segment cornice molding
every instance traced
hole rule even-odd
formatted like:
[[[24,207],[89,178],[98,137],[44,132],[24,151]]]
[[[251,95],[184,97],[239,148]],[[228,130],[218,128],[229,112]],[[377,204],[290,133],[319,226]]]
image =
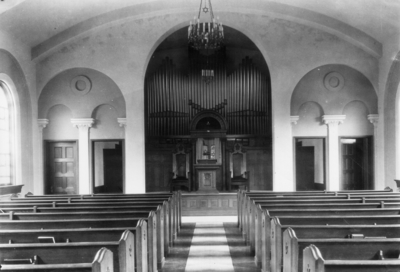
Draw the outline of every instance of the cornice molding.
[[[84,127],[91,128],[94,123],[94,119],[92,118],[78,118],[74,119],[71,119],[71,122],[74,127],[79,128]]]
[[[346,115],[323,115],[322,118],[323,123],[327,125],[333,124],[337,124],[338,125],[343,124],[345,119],[346,119]]]
[[[37,121],[39,128],[40,132],[41,131],[45,128],[46,128],[49,123],[49,119],[38,119]]]
[[[374,126],[378,124],[379,122],[379,114],[369,114],[367,117],[367,118]]]
[[[127,126],[127,122],[126,118],[117,118],[117,122],[119,123],[119,126],[125,128]]]
[[[290,116],[290,121],[292,125],[297,125],[297,121],[298,122],[300,117],[298,116]]]

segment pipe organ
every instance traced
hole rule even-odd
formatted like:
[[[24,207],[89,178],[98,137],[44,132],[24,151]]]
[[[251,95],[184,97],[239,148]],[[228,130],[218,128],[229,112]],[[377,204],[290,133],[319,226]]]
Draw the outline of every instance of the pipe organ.
[[[269,77],[254,65],[251,59],[247,57],[243,59],[241,64],[228,76],[224,49],[208,56],[202,55],[197,51],[193,50],[189,53],[189,66],[187,71],[182,72],[177,69],[170,58],[165,58],[162,64],[156,72],[146,77],[145,89],[146,101],[146,133],[148,137],[182,136],[190,134],[189,125],[193,117],[198,113],[204,110],[212,110],[217,112],[228,121],[228,135],[240,135],[271,136],[270,111],[270,88]],[[213,79],[208,83],[203,80],[204,73]]]

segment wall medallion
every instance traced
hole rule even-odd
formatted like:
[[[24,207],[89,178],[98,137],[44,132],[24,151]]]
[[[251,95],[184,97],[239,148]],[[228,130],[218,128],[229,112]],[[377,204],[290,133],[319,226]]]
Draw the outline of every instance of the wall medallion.
[[[74,92],[74,94],[81,96],[85,95],[90,92],[92,85],[92,84],[89,78],[85,76],[79,75],[81,76],[77,76],[71,80],[70,86],[72,91]]]
[[[340,73],[336,72],[331,72],[327,74],[326,74],[324,78],[324,85],[327,90],[336,92],[341,90],[344,86],[344,78]]]

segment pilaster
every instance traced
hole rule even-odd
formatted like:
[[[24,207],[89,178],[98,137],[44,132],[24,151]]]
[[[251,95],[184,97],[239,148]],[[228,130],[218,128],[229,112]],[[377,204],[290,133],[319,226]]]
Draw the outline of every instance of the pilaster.
[[[79,132],[78,152],[79,156],[79,194],[90,194],[92,190],[90,179],[90,138],[89,131],[94,123],[94,118],[80,118],[78,119],[71,119],[71,123],[72,123],[74,127],[78,128]]]
[[[379,162],[377,158],[382,156],[378,156],[379,152],[381,151],[379,148],[378,128],[379,116],[378,114],[369,114],[367,117],[369,121],[373,124],[374,128],[374,188],[376,189],[380,189],[386,186],[381,182],[379,178],[379,173],[380,171],[379,166]]]
[[[340,190],[340,172],[339,161],[340,163],[339,154],[339,138],[338,129],[339,125],[343,123],[346,118],[346,115],[323,115],[322,120],[328,128],[327,151],[328,156],[327,161],[327,180],[326,189],[330,191],[336,191]]]
[[[35,190],[38,194],[44,194],[44,150],[43,143],[44,141],[43,136],[43,132],[44,128],[46,128],[49,123],[49,119],[39,119],[37,120],[39,131],[39,137],[38,146],[39,153],[38,164],[38,178],[41,185],[36,187]]]

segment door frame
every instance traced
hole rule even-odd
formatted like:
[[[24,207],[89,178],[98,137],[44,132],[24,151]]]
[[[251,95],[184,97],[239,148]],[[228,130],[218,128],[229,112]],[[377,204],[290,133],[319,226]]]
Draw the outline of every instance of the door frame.
[[[67,139],[65,140],[43,140],[43,151],[42,149],[43,155],[43,171],[44,175],[43,190],[44,195],[49,194],[51,194],[48,189],[49,183],[49,175],[48,171],[51,170],[47,168],[47,164],[49,160],[47,151],[48,145],[48,144],[53,143],[63,143],[61,142],[75,143],[76,155],[75,160],[76,158],[75,168],[76,178],[77,194],[79,194],[79,141],[75,139]]]
[[[90,176],[91,190],[92,194],[96,194],[94,193],[95,187],[95,167],[94,163],[95,159],[95,150],[94,146],[95,142],[121,142],[122,148],[122,172],[123,170],[122,177],[122,183],[123,192],[121,193],[125,194],[125,143],[125,139],[91,139],[90,142],[90,150],[91,148],[90,154],[91,154],[90,158],[91,178]]]
[[[326,190],[327,180],[327,163],[326,165],[327,157],[326,142],[327,136],[310,136],[312,137],[304,136],[294,136],[293,139],[292,143],[293,153],[293,178],[294,182],[293,183],[293,190],[296,191],[297,185],[297,181],[296,156],[297,156],[296,149],[296,144],[297,140],[302,139],[322,139],[323,141],[323,160],[324,182],[323,184]]]
[[[342,139],[369,139],[370,141],[368,145],[368,155],[369,153],[368,167],[370,167],[369,174],[370,179],[366,182],[370,183],[368,184],[368,188],[364,188],[365,191],[367,189],[372,190],[375,188],[375,164],[374,143],[375,139],[373,135],[365,135],[349,136],[341,135],[338,137],[339,145],[339,171],[340,173],[339,186],[341,186],[343,178],[343,162],[342,158],[343,158],[341,142]],[[363,172],[365,171],[363,166]],[[365,181],[363,181],[363,182],[365,186]]]

